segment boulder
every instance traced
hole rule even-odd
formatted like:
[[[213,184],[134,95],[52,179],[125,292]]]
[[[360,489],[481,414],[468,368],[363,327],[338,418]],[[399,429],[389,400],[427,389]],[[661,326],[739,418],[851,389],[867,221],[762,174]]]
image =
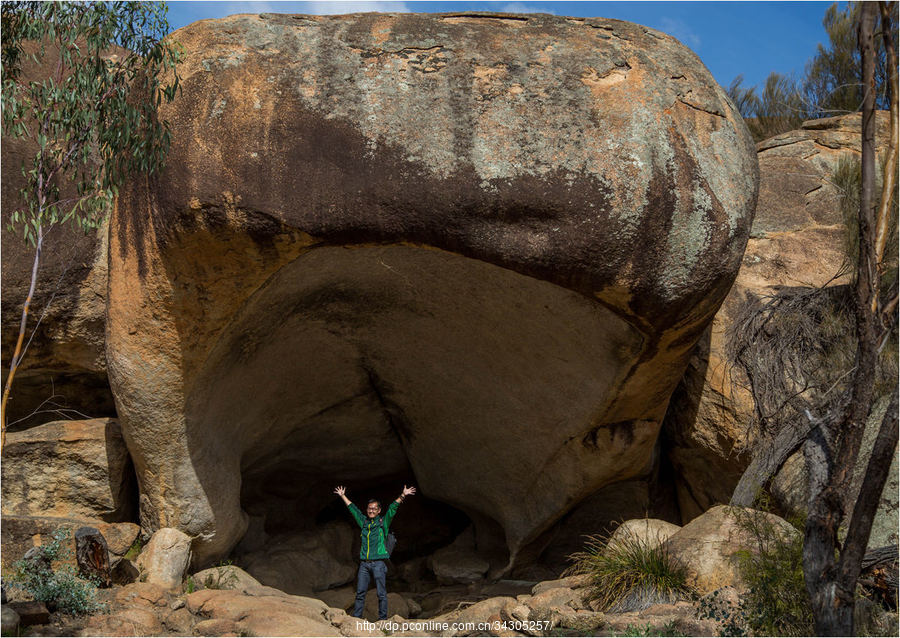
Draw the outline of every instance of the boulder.
[[[431,618],[430,620],[436,623],[455,623],[458,629],[443,635],[463,635],[466,631],[462,627],[469,623],[475,623],[484,622],[493,615],[500,614],[501,610],[510,605],[519,605],[515,598],[501,596],[488,598],[454,611]]]
[[[138,557],[136,564],[141,573],[141,578],[149,583],[158,585],[168,591],[181,591],[182,581],[186,573],[190,560],[191,538],[179,530],[171,528],[164,528],[155,532]]]
[[[252,593],[260,590],[264,586],[244,570],[234,565],[224,565],[212,567],[195,573],[191,577],[196,587],[210,589],[236,590],[245,593]]]
[[[198,565],[227,555],[247,529],[247,510],[258,506],[297,530],[309,526],[332,502],[335,483],[352,489],[413,478],[423,495],[458,509],[472,521],[498,575],[514,565],[519,553],[579,501],[606,485],[647,473],[664,410],[694,344],[719,306],[739,265],[755,204],[758,171],[752,140],[729,99],[695,55],[669,35],[622,21],[537,15],[419,14],[304,16],[261,14],[197,22],[176,33],[185,51],[179,96],[159,112],[173,124],[167,169],[151,182],[133,181],[123,191],[110,222],[107,358],[119,414],[140,479],[142,528],[177,527],[193,536]]]
[[[537,583],[531,590],[531,595],[536,595],[548,590],[562,587],[563,588],[576,589],[588,586],[591,578],[587,575],[578,574],[550,581],[545,581]]]
[[[395,615],[405,619],[410,618],[410,606],[404,597],[394,592],[388,591],[388,613],[391,617]],[[364,608],[363,617],[371,621],[378,620],[378,604],[376,592],[374,586],[367,594]]]
[[[844,225],[840,208],[840,193],[831,176],[841,158],[859,158],[861,122],[859,113],[805,122],[801,128],[758,143],[760,179],[759,198],[753,225],[738,275],[707,333],[703,336],[689,362],[684,377],[672,397],[665,421],[668,457],[675,469],[678,498],[683,520],[688,521],[716,504],[728,503],[756,443],[748,428],[755,406],[740,373],[726,354],[726,337],[749,293],[761,298],[783,286],[832,286],[849,282],[848,276],[835,277],[846,258]],[[883,151],[889,138],[889,113],[877,112],[876,143]],[[897,502],[896,496],[887,493],[890,501]]]
[[[4,635],[11,635],[16,634],[20,623],[20,617],[18,613],[9,606],[4,602],[0,608],[0,626]]]
[[[335,589],[318,592],[313,596],[326,603],[330,607],[345,610],[351,610],[355,600],[355,585],[353,586],[347,586]]]
[[[44,603],[38,601],[30,600],[28,601],[12,602],[7,605],[19,618],[19,626],[25,626],[44,625],[50,621],[50,613]]]
[[[323,526],[316,530],[308,530],[297,533],[287,533],[270,537],[264,545],[255,551],[238,555],[237,559],[247,573],[262,584],[273,587],[291,594],[305,595],[355,582],[358,567],[350,552],[354,539],[359,537],[358,528],[354,531],[348,524],[332,523]]]
[[[630,540],[639,542],[648,549],[657,547],[682,528],[677,525],[657,519],[643,518],[645,519],[634,519],[623,522],[610,537],[607,543],[607,548],[612,548],[618,543]]]
[[[322,601],[298,596],[251,596],[240,592],[228,590],[202,590],[186,596],[186,607],[191,613],[210,619],[226,620],[234,622],[241,633],[262,636],[339,636],[340,632],[325,615],[330,610]]]
[[[534,611],[542,613],[556,607],[568,606],[575,609],[584,607],[585,602],[583,598],[582,594],[568,587],[555,587],[557,588],[547,589],[524,600],[524,604]]]
[[[784,520],[772,514],[751,509],[726,506],[716,506],[690,522],[666,540],[664,545],[672,559],[683,565],[688,570],[688,584],[696,589],[699,594],[704,595],[721,588],[730,586],[739,591],[747,589],[737,568],[736,552],[744,551],[758,551],[759,540],[747,528],[747,521],[759,526],[771,526],[774,536],[786,539],[799,536],[799,532]]]
[[[122,522],[130,520],[137,513],[136,490],[134,471],[118,421],[114,419],[92,419],[77,421],[54,421],[24,431],[8,433],[3,453],[2,476],[2,515],[100,519],[107,522]]]
[[[194,616],[184,607],[169,612],[163,619],[163,625],[169,631],[179,635],[190,635],[194,620]]]
[[[136,582],[122,587],[115,592],[115,601],[121,605],[131,607],[141,606],[150,607],[166,607],[169,603],[169,591],[157,584],[150,582]]]
[[[428,560],[429,567],[440,584],[468,584],[482,580],[490,568],[490,563],[476,552],[474,530],[470,528],[461,533],[451,544],[435,552]]]

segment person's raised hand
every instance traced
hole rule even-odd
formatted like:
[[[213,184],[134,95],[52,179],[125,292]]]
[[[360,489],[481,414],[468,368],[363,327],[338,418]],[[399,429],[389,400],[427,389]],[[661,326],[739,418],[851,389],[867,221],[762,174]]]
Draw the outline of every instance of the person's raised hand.
[[[402,496],[406,497],[407,496],[412,495],[416,493],[416,488],[413,486],[404,486],[402,493]]]
[[[346,488],[343,486],[337,486],[334,491],[335,494],[339,496],[345,496]]]

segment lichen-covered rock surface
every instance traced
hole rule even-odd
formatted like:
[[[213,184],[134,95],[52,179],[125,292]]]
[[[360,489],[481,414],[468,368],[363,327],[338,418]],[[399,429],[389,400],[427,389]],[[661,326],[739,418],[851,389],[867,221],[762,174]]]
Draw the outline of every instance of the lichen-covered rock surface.
[[[176,527],[192,535],[197,563],[225,555],[245,533],[248,515],[263,519],[266,533],[276,534],[347,516],[330,491],[344,483],[356,499],[363,488],[391,497],[402,481],[415,482],[435,508],[452,508],[474,523],[478,549],[497,574],[577,502],[605,485],[647,472],[666,404],[694,344],[719,306],[739,266],[755,204],[758,171],[754,149],[741,118],[696,56],[666,34],[615,20],[476,14],[363,14],[331,17],[263,14],[194,23],[174,34],[185,49],[181,94],[160,113],[172,122],[173,146],[164,175],[126,188],[111,219],[107,358],[116,404],[141,483],[141,517],[144,528]]]

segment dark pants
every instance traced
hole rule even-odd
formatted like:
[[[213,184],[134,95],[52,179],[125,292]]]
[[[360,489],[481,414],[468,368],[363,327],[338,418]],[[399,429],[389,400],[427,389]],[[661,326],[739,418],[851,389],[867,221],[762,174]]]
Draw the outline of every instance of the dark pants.
[[[366,595],[372,578],[375,582],[378,600],[378,619],[386,619],[388,605],[386,587],[386,577],[387,567],[385,562],[381,560],[361,561],[359,566],[356,598],[352,616],[362,619]]]

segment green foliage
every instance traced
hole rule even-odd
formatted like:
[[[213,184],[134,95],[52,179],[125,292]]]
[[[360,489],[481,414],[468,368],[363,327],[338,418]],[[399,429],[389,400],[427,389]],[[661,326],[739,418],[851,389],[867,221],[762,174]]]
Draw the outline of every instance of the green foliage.
[[[818,114],[825,116],[858,111],[861,106],[863,94],[861,80],[861,64],[857,41],[857,28],[860,12],[860,3],[847,3],[842,9],[837,2],[828,8],[822,22],[829,39],[827,45],[819,43],[815,57],[806,65],[805,86],[806,100]],[[889,109],[887,91],[888,83],[885,51],[880,33],[875,37],[876,55],[876,109]],[[896,17],[892,20],[894,47],[897,51],[896,4],[893,8]]]
[[[14,564],[15,573],[10,579],[10,585],[27,591],[38,601],[45,603],[49,609],[75,615],[90,614],[105,610],[105,605],[97,600],[97,584],[79,576],[72,565],[64,565],[54,570],[53,563],[70,557],[72,552],[68,546],[69,532],[68,528],[59,528],[51,534],[50,541],[38,547],[33,555]]]
[[[26,183],[20,192],[22,207],[12,212],[9,229],[21,229],[27,241],[34,243],[43,228],[71,220],[85,230],[99,226],[121,184],[134,172],[153,173],[161,168],[170,143],[169,125],[156,119],[156,107],[173,99],[180,83],[174,68],[181,54],[175,44],[163,38],[168,29],[165,4],[149,2],[16,2],[2,3],[2,131],[7,137],[31,139],[37,151],[21,166]],[[25,80],[22,62],[31,62],[34,69]]]
[[[761,91],[754,87],[746,88],[742,85],[744,76],[737,76],[726,91],[745,120],[754,139],[758,141],[798,128],[809,115],[804,103],[800,86],[793,78],[772,72],[768,77]]]
[[[840,208],[846,231],[845,236],[845,247],[849,264],[855,272],[858,260],[859,248],[859,214],[861,179],[860,160],[856,157],[842,154],[832,171],[830,182],[838,190],[840,197]],[[884,262],[884,268],[881,278],[882,294],[889,296],[889,291],[895,287],[898,279],[898,247],[900,243],[898,236],[898,223],[897,212],[898,190],[895,184],[890,207],[891,215],[888,221],[888,230],[887,247]],[[882,190],[884,162],[882,162],[876,178],[874,191],[880,195]],[[886,154],[882,159],[886,161]]]
[[[188,576],[185,581],[184,589],[186,594],[191,594],[197,589],[196,584],[192,576]]]
[[[750,589],[743,600],[747,624],[755,635],[813,636],[813,613],[807,595],[802,566],[803,534],[787,534],[767,517],[754,515],[753,511],[738,511],[737,518],[738,525],[753,539],[753,547],[737,553],[738,568],[742,578]],[[802,529],[803,521],[792,521]]]
[[[588,536],[585,551],[573,554],[570,558],[574,563],[567,573],[589,575],[591,580],[587,594],[589,599],[596,602],[602,611],[620,612],[646,608],[654,604],[672,602],[691,595],[691,591],[687,584],[687,571],[668,552],[663,543],[651,543],[637,534],[620,534],[611,545],[605,536]]]
[[[757,99],[755,87],[745,88],[743,84],[744,79],[743,74],[739,74],[731,83],[726,91],[729,96],[734,103],[737,109],[744,119],[755,117]]]

